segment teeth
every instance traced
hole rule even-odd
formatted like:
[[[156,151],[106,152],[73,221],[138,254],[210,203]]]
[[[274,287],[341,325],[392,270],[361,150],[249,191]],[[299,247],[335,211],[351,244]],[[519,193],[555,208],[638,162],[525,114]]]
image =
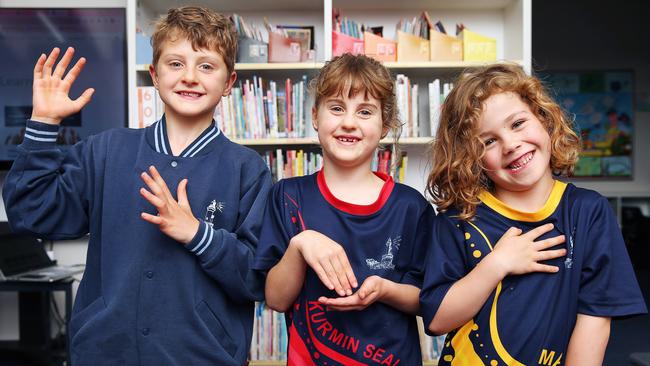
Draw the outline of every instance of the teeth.
[[[187,92],[180,92],[179,94],[183,95],[184,96],[197,97],[201,95],[199,93]]]
[[[525,155],[525,156],[509,165],[508,168],[509,168],[516,171],[522,168],[523,167],[532,159],[533,155],[532,153],[529,153]]]
[[[354,142],[358,140],[355,138],[340,137],[337,139],[343,142]]]

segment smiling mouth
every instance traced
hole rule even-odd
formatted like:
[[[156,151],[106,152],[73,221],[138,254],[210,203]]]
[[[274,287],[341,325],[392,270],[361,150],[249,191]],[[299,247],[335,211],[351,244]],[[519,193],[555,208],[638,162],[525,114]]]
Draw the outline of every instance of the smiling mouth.
[[[354,143],[360,140],[359,138],[353,137],[343,136],[339,136],[341,137],[337,137],[337,140],[344,143]]]
[[[508,169],[513,172],[517,172],[524,168],[532,159],[534,155],[534,152],[528,152],[507,166]]]
[[[202,96],[202,94],[197,92],[181,91],[177,92],[175,92],[179,95],[185,97],[194,98],[198,98]]]

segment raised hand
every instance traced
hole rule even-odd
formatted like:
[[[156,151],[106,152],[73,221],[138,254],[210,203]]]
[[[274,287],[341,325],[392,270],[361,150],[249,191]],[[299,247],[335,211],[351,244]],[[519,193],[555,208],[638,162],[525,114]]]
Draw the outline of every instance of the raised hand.
[[[91,99],[94,89],[88,88],[75,100],[70,99],[69,94],[70,89],[86,62],[85,58],[80,58],[64,77],[65,72],[74,54],[74,49],[70,46],[53,70],[54,65],[60,53],[59,48],[54,48],[48,56],[41,54],[34,68],[33,93],[33,107],[31,119],[40,122],[58,125],[62,119],[81,110]]]
[[[299,244],[298,249],[305,261],[316,273],[324,285],[330,290],[334,290],[341,296],[352,295],[352,289],[358,286],[356,278],[346,254],[342,246],[321,233],[311,230],[306,230],[292,238]]]
[[[535,239],[553,229],[553,224],[546,224],[529,231],[523,234],[521,230],[517,228],[511,228],[501,237],[495,246],[493,251],[490,255],[497,257],[501,268],[506,271],[505,275],[516,274],[523,274],[533,272],[544,272],[553,273],[559,271],[558,267],[539,263],[539,262],[560,257],[566,255],[566,249],[546,250],[549,248],[565,242],[565,236],[561,235],[539,241],[535,241]]]
[[[165,182],[155,167],[151,166],[148,173],[143,171],[141,177],[148,187],[150,191],[144,188],[140,188],[141,195],[158,210],[158,215],[152,215],[148,213],[142,212],[141,217],[146,221],[159,226],[161,231],[172,238],[184,244],[188,244],[192,240],[199,228],[199,221],[193,216],[186,193],[187,183],[187,179],[183,179],[178,185],[177,194],[178,200],[174,199]]]
[[[340,311],[344,311],[363,310],[381,298],[383,294],[384,285],[386,280],[378,276],[374,275],[366,278],[358,291],[351,295],[343,297],[335,298],[320,297],[318,301],[328,307],[328,309]]]

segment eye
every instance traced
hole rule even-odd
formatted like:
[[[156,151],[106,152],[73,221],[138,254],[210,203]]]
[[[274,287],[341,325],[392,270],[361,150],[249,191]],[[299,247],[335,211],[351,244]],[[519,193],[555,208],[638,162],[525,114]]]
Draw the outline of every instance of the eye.
[[[363,109],[358,112],[358,113],[364,117],[369,117],[373,115],[373,111],[372,111],[368,109]]]
[[[330,111],[337,113],[339,113],[343,112],[343,108],[341,106],[335,105],[333,105],[329,107]]]
[[[177,69],[182,67],[182,63],[181,63],[177,61],[171,61],[170,63],[169,61],[169,66],[174,69]]]
[[[202,64],[198,67],[202,70],[207,71],[213,70],[215,68],[212,65],[208,64]]]
[[[521,119],[516,121],[512,124],[512,129],[517,128],[523,125],[526,121],[525,119]]]
[[[496,140],[495,138],[489,138],[485,140],[484,139],[484,144],[487,148],[488,147],[497,141]]]

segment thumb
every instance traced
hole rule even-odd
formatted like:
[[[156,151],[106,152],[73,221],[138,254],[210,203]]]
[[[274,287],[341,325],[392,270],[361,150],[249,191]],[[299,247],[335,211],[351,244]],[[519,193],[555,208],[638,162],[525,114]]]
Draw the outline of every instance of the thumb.
[[[80,111],[83,107],[89,103],[95,90],[92,88],[88,88],[76,99],[73,102],[74,107],[76,111]]]
[[[183,179],[179,184],[177,190],[177,192],[178,202],[180,206],[188,206],[189,208],[189,201],[187,195],[187,185],[188,181],[187,179]]]

